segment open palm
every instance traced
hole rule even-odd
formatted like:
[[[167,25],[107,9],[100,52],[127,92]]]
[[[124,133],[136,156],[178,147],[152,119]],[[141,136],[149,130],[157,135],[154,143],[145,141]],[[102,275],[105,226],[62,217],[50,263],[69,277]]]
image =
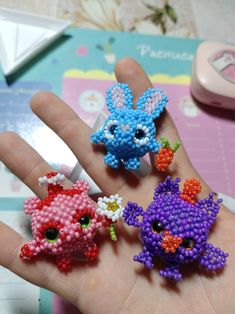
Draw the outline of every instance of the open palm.
[[[211,313],[235,313],[235,274],[234,270],[235,254],[235,220],[234,216],[222,207],[214,228],[210,235],[209,241],[230,254],[225,270],[212,275],[198,268],[196,264],[182,266],[183,280],[175,284],[159,276],[158,272],[160,261],[156,260],[156,267],[150,271],[144,268],[144,266],[133,262],[132,257],[140,252],[141,246],[137,230],[119,223],[117,229],[118,239],[117,243],[111,243],[106,233],[99,234],[95,240],[100,248],[100,254],[97,261],[89,263],[75,263],[73,271],[67,274],[60,273],[49,257],[36,258],[32,263],[26,262],[19,259],[19,251],[25,240],[9,227],[0,222],[0,264],[27,280],[37,285],[48,289],[62,296],[75,305],[84,313],[172,313]],[[39,93],[33,97],[31,104],[33,111],[53,130],[57,133],[72,150],[83,167],[106,195],[117,193],[123,197],[125,203],[130,200],[136,202],[145,209],[152,200],[154,188],[165,178],[154,170],[149,175],[140,178],[129,172],[124,170],[115,171],[106,167],[103,162],[104,148],[93,147],[89,139],[91,130],[70,108],[54,95],[47,93]],[[43,198],[47,192],[38,187],[37,181],[39,177],[52,170],[50,166],[26,143],[18,135],[11,133],[2,133],[0,137],[0,158],[6,165],[14,173],[38,195]],[[151,84],[147,76],[139,65],[131,59],[120,60],[116,67],[116,74],[117,80],[128,84],[136,100]],[[206,196],[210,190],[193,168],[183,148],[181,148],[167,174],[173,177],[190,178],[194,177],[200,179],[203,187],[201,197]],[[179,138],[174,125],[167,111],[158,122],[158,137],[164,135],[173,143]],[[70,187],[71,183],[67,180],[66,184]]]

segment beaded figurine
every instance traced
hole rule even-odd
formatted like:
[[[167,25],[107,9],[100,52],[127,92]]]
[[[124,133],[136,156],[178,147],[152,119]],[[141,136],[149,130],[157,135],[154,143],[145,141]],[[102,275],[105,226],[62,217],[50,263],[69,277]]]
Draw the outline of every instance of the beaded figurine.
[[[25,201],[25,213],[31,215],[32,219],[31,225],[32,227],[33,240],[29,242],[22,247],[20,256],[22,259],[31,260],[40,253],[45,253],[56,256],[56,262],[59,270],[64,271],[71,269],[72,263],[72,258],[76,256],[89,261],[96,259],[99,253],[99,250],[93,239],[98,230],[102,227],[109,227],[111,238],[116,241],[116,236],[113,223],[122,215],[121,198],[117,195],[98,200],[102,206],[97,208],[96,203],[88,196],[89,184],[82,180],[78,180],[71,189],[64,189],[61,183],[65,178],[63,174],[52,172],[43,177],[39,178],[39,185],[47,185],[48,192],[48,196],[41,200],[37,196],[31,197]]]
[[[150,88],[144,92],[135,105],[136,109],[133,109],[133,96],[127,84],[117,83],[107,90],[106,100],[108,109],[112,113],[106,120],[104,126],[90,137],[93,144],[104,143],[107,153],[104,159],[105,163],[112,168],[117,169],[122,161],[126,170],[131,170],[138,169],[140,165],[140,158],[149,152],[157,153],[161,145],[156,139],[156,128],[154,120],[160,116],[169,100],[162,90],[158,89]]]
[[[186,180],[182,194],[179,189],[179,177],[175,181],[168,177],[155,190],[153,201],[145,211],[135,203],[129,202],[124,209],[123,214],[124,221],[129,225],[140,228],[140,233],[143,244],[143,251],[138,255],[134,256],[133,260],[142,263],[150,270],[153,266],[153,259],[156,255],[162,257],[166,264],[165,268],[159,271],[161,276],[177,281],[182,279],[182,275],[178,267],[184,263],[189,263],[196,260],[204,267],[208,270],[213,271],[224,267],[228,254],[224,253],[221,249],[207,243],[209,231],[216,219],[220,204],[222,200],[213,200],[213,196],[212,192],[206,199],[196,200],[196,196],[201,190],[200,181],[193,179]]]

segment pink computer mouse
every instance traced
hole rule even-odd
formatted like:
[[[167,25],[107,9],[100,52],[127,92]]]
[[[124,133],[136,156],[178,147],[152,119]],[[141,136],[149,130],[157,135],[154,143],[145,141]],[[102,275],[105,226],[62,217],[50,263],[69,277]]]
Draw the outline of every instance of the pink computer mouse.
[[[193,96],[202,103],[228,109],[235,109],[235,46],[212,42],[202,42],[198,48],[193,63],[191,90]]]

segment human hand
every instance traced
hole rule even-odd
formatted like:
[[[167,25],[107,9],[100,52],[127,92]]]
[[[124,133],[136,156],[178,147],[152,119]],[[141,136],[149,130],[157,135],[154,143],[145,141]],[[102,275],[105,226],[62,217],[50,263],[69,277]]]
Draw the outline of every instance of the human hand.
[[[59,272],[50,257],[37,258],[31,263],[23,261],[19,258],[20,247],[26,242],[21,236],[4,224],[0,222],[0,264],[27,280],[37,285],[48,289],[62,296],[75,305],[84,313],[171,313],[173,308],[175,313],[233,313],[235,308],[235,274],[233,267],[235,260],[235,245],[234,216],[222,206],[214,228],[210,235],[209,241],[220,247],[230,254],[225,269],[213,276],[206,273],[193,264],[182,266],[183,280],[177,285],[160,277],[156,269],[148,270],[142,265],[133,262],[132,257],[140,252],[142,245],[136,230],[119,223],[117,231],[118,243],[111,243],[106,234],[100,234],[95,240],[100,248],[100,254],[97,262],[87,263],[79,263],[75,265],[72,272],[66,274]],[[33,111],[53,130],[57,133],[72,150],[83,167],[106,195],[117,193],[124,198],[124,203],[130,200],[137,203],[145,208],[151,203],[155,187],[164,179],[164,175],[154,170],[147,176],[139,178],[124,169],[114,170],[106,167],[103,160],[104,149],[91,144],[89,138],[91,134],[90,128],[66,105],[57,97],[48,93],[39,93],[33,97],[31,104]],[[44,197],[48,193],[37,185],[38,177],[53,170],[31,147],[15,134],[9,133],[0,134],[0,158],[10,170],[14,173],[40,197]],[[119,62],[116,66],[115,72],[118,81],[127,83],[132,90],[135,100],[152,84],[140,66],[133,60],[127,59]],[[202,194],[198,197],[205,197],[211,191],[192,166],[183,148],[180,148],[167,174],[173,176],[182,178],[182,183],[188,178],[198,178],[202,184]],[[165,136],[173,143],[178,140],[177,131],[168,113],[166,111],[157,122],[158,128],[156,137]],[[71,186],[71,182],[67,181],[67,186]]]

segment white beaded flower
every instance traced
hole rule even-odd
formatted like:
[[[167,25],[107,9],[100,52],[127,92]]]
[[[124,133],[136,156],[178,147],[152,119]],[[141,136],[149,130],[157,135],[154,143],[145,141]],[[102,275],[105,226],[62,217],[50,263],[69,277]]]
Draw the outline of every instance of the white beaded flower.
[[[97,211],[100,215],[104,215],[109,219],[113,221],[111,222],[116,222],[122,215],[123,209],[122,202],[122,198],[117,194],[113,195],[109,196],[111,197],[99,197],[98,200],[98,206]]]

